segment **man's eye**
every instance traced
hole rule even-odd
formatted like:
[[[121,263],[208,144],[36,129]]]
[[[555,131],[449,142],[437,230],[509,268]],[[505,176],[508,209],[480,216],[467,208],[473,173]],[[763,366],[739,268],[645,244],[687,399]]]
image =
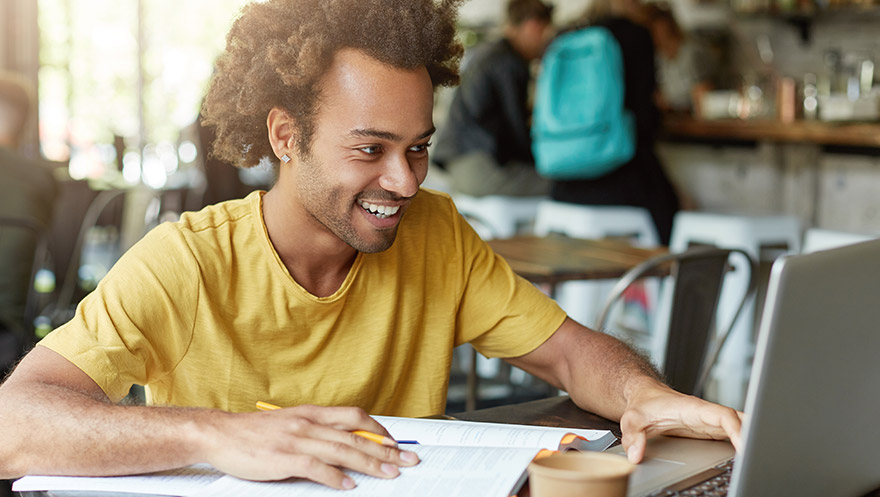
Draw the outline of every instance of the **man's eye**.
[[[419,153],[424,152],[428,151],[427,150],[431,145],[431,143],[427,143],[425,144],[417,145],[410,147],[409,151]]]
[[[368,146],[364,147],[361,147],[359,150],[369,155],[374,155],[380,152],[380,148],[377,146]]]

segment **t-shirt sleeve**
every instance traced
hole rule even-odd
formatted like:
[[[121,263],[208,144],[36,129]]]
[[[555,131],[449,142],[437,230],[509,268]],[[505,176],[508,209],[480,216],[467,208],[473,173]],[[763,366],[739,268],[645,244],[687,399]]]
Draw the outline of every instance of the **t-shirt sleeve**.
[[[192,338],[195,311],[199,296],[199,268],[179,229],[164,223],[149,233],[122,256],[93,292],[80,302],[73,319],[51,333],[39,343],[65,357],[92,378],[114,402],[121,400],[129,391],[132,384],[146,385],[170,373],[184,356]]]
[[[542,344],[560,327],[566,317],[565,312],[551,299],[529,282],[513,272],[505,260],[494,252],[485,241],[481,240],[469,225],[459,215],[462,248],[464,259],[464,288],[458,311],[456,344],[470,342],[479,352],[488,357],[516,357],[529,353]]]

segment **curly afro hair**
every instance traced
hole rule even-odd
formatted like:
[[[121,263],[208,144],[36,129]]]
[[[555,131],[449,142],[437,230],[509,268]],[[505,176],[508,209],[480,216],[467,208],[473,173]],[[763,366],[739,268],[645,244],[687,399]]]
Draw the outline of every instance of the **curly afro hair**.
[[[352,48],[361,50],[376,59],[402,69],[426,67],[434,87],[456,85],[459,81],[458,69],[463,50],[456,37],[457,8],[464,0],[270,0],[247,5],[228,33],[226,50],[219,58],[203,107],[203,124],[215,127],[216,136],[212,155],[240,167],[256,166],[264,156],[277,163],[267,137],[266,117],[273,107],[284,109],[297,123],[297,148],[308,154],[314,129],[313,119],[320,95],[319,82],[339,48]]]

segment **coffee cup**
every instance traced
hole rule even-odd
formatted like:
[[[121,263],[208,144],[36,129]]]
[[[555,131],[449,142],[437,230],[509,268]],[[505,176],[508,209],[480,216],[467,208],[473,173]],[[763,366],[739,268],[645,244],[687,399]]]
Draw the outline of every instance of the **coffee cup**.
[[[624,457],[619,455],[595,452],[586,452],[569,451],[556,453],[536,459],[528,466],[530,497],[626,497],[629,477],[635,466]]]

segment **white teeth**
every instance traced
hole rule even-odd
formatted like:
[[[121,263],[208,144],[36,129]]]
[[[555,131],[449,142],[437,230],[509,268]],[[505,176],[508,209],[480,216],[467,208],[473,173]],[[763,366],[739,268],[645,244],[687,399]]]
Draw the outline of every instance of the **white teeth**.
[[[395,214],[400,210],[400,206],[386,206],[369,203],[365,201],[359,201],[359,205],[363,208],[369,211],[373,214],[382,219],[389,217]]]

